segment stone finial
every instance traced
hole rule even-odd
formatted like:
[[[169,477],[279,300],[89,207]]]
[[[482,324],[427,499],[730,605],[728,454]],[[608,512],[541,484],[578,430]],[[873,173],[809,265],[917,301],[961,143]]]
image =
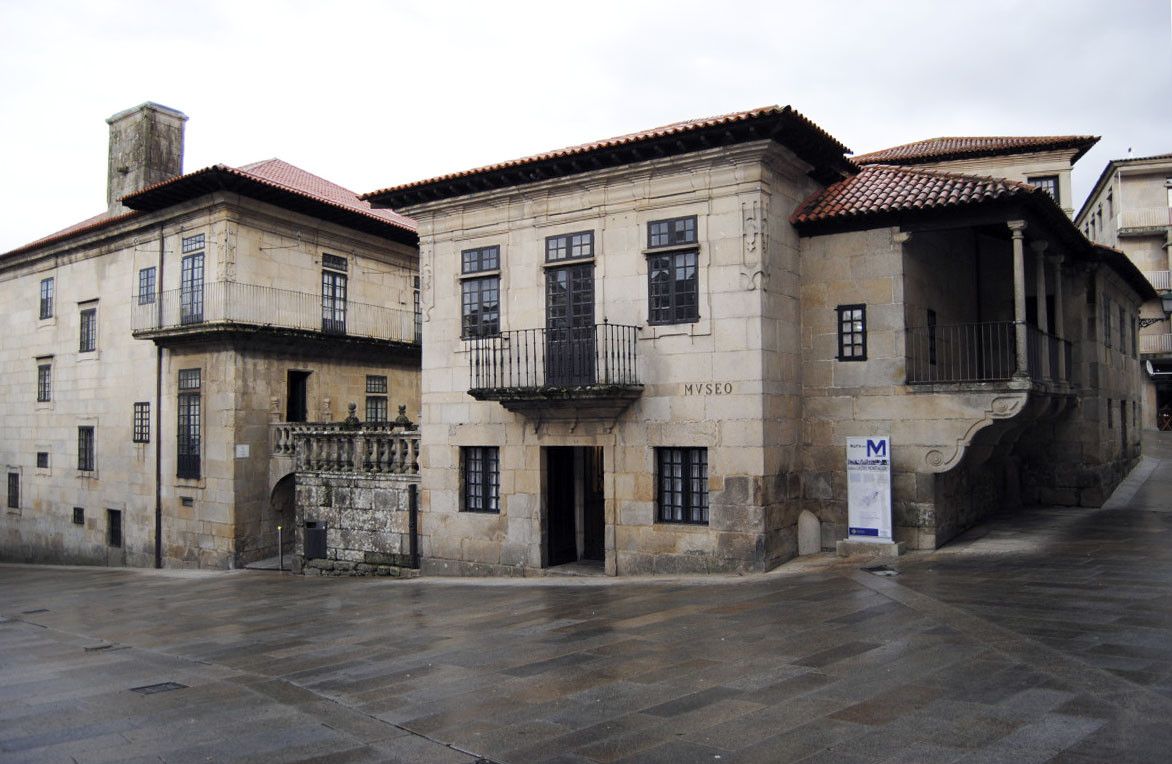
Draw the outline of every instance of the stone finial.
[[[360,429],[361,423],[356,414],[356,404],[352,402],[347,405],[348,411],[348,415],[343,421],[341,425],[343,429],[352,430]]]
[[[394,427],[409,430],[415,429],[415,426],[406,414],[406,405],[398,405],[398,415],[394,421]]]

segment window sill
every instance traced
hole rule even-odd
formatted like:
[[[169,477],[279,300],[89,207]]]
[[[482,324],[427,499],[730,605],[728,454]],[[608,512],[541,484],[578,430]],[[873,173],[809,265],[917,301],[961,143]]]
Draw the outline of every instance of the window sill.
[[[671,244],[653,247],[647,247],[641,250],[642,254],[649,256],[652,255],[685,251],[698,251],[699,247],[698,242],[683,244]]]
[[[458,274],[461,281],[470,279],[474,279],[488,277],[500,277],[501,273],[501,269],[497,269],[465,273]]]
[[[99,478],[98,471],[96,470],[75,470],[75,477],[78,479],[90,480],[97,481]]]
[[[676,336],[710,336],[712,332],[710,319],[700,318],[693,322],[672,324],[645,324],[642,331],[637,334],[638,341],[645,341],[654,340],[661,337]]]
[[[100,360],[100,350],[95,350],[91,351],[79,351],[77,357],[77,362],[83,362],[96,361]]]

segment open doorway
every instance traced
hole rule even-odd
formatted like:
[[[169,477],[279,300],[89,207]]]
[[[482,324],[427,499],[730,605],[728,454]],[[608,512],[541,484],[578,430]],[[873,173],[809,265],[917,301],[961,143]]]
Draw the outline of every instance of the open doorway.
[[[599,447],[549,447],[545,449],[546,479],[547,543],[547,563],[549,567],[585,560],[600,562],[604,561],[604,490],[603,449]]]
[[[308,414],[307,382],[311,372],[305,371],[289,370],[287,373],[286,422],[306,422]]]

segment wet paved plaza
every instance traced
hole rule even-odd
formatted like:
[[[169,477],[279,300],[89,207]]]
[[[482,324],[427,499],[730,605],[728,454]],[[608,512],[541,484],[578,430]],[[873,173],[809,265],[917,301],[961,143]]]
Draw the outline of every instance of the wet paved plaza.
[[[1172,761],[1172,441],[1152,438],[1146,459],[1105,509],[1034,509],[994,519],[937,553],[910,555],[892,564],[899,575],[883,577],[861,569],[866,563],[822,556],[760,577],[734,579],[476,581],[300,578],[265,570],[218,573],[0,566],[0,762],[110,761],[571,762],[1149,762]]]

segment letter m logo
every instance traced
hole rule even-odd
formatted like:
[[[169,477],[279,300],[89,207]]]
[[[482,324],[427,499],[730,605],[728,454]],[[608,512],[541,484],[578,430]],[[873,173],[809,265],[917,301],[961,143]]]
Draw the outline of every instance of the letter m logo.
[[[869,439],[867,440],[866,451],[867,457],[876,456],[887,457],[887,442],[883,440],[875,441]]]

